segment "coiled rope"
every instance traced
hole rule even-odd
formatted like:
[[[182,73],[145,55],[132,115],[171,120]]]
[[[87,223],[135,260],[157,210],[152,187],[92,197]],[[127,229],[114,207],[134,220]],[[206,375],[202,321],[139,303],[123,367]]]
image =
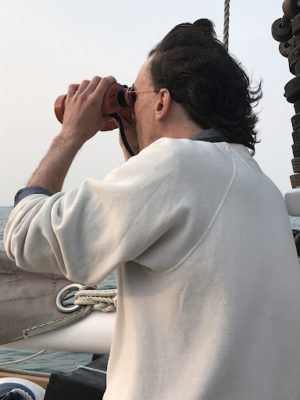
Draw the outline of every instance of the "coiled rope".
[[[79,306],[88,305],[92,306],[96,310],[104,312],[112,312],[116,311],[117,303],[117,289],[83,289],[78,290],[75,294],[75,299],[74,304]]]
[[[29,394],[25,391],[19,388],[15,388],[17,389],[13,389],[9,392],[8,397],[8,398],[12,397],[9,395],[13,393],[15,394],[18,394],[20,399],[25,400],[35,400],[35,396],[34,398]],[[15,398],[14,396],[13,398]]]
[[[226,50],[228,51],[229,47],[229,27],[230,9],[230,0],[225,0],[224,5],[224,22],[223,39],[223,43]]]

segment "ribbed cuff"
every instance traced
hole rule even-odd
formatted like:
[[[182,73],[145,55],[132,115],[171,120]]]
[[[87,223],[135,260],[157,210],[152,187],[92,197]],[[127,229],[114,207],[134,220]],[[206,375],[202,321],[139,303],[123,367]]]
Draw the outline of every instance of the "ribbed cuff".
[[[36,186],[32,186],[30,187],[22,188],[16,193],[14,201],[14,208],[21,200],[29,195],[36,194],[42,194],[50,196],[52,196],[52,193],[46,189],[42,187]]]

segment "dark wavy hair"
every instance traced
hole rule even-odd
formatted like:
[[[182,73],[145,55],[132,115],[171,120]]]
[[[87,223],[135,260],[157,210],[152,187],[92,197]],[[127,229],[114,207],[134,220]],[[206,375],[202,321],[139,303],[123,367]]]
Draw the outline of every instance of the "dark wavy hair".
[[[251,149],[254,155],[257,133],[255,129],[257,117],[252,108],[262,98],[261,81],[256,90],[251,90],[249,78],[240,63],[230,56],[220,41],[216,39],[213,22],[206,19],[200,19],[192,23],[183,23],[175,26],[149,54],[152,58],[150,65],[150,73],[154,89],[167,88],[175,101],[181,104],[190,118],[204,129],[214,128],[222,132],[230,142],[243,144]]]

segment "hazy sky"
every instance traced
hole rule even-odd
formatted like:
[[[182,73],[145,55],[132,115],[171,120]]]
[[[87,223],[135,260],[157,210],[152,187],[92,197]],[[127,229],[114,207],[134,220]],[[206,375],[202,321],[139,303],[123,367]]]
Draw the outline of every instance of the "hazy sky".
[[[1,139],[0,162],[1,180],[0,205],[11,205],[16,191],[25,185],[55,136],[59,132],[60,126],[53,113],[53,104],[58,95],[66,92],[68,85],[97,76],[113,75],[121,84],[131,84],[150,50],[172,27],[181,22],[192,22],[197,19],[206,17],[215,21],[218,37],[222,41],[223,23],[223,0],[205,1],[160,0],[144,1],[60,0],[0,0],[0,131]],[[283,193],[290,190],[289,175],[291,174],[292,142],[290,117],[294,114],[292,105],[287,103],[282,95],[285,83],[292,78],[288,68],[288,61],[278,53],[278,45],[270,35],[272,21],[282,16],[282,0],[259,0],[245,1],[231,0],[230,52],[240,60],[254,81],[263,80],[264,97],[259,107],[260,115],[259,129],[261,142],[257,147],[256,159]],[[109,171],[123,162],[118,143],[117,131],[106,133],[99,133],[85,145],[74,161],[64,186],[65,190],[79,185],[85,177],[101,178]]]

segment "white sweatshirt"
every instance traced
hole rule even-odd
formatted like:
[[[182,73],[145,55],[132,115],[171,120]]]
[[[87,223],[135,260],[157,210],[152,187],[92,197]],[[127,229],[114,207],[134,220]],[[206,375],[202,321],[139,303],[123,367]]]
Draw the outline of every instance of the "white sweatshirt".
[[[287,214],[281,194],[270,180],[265,176],[244,146],[235,144],[199,142],[183,139],[161,138],[100,181],[87,179],[79,189],[49,197],[38,194],[25,197],[11,213],[5,232],[5,244],[8,255],[22,268],[32,271],[58,272],[72,280],[88,284],[96,284],[113,270],[117,268],[118,286],[118,303],[117,320],[108,369],[108,385],[104,400],[299,400],[300,393],[300,272]]]

